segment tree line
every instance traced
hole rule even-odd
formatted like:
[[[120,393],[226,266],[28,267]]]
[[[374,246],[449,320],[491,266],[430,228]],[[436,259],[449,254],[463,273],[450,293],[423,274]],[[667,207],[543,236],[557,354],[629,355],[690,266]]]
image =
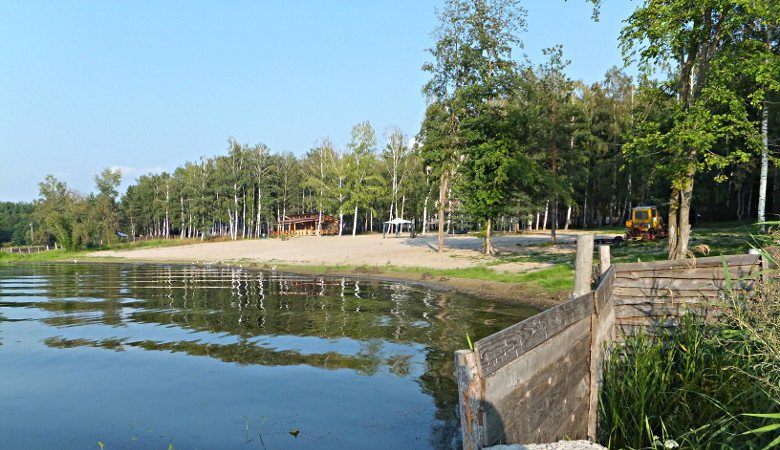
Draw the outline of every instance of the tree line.
[[[368,121],[353,126],[349,143],[340,149],[326,138],[302,155],[275,152],[263,144],[242,144],[231,138],[222,154],[187,162],[170,173],[144,175],[119,196],[120,173],[107,169],[96,176],[96,194],[82,195],[50,176],[43,182],[33,215],[39,225],[36,240],[55,240],[71,248],[113,241],[119,229],[130,236],[255,238],[274,234],[283,218],[295,213],[324,212],[340,218],[338,235],[381,231],[384,222],[396,218],[411,219],[417,233],[438,231],[441,250],[445,233],[473,230],[483,234],[486,252],[492,253],[491,235],[495,230],[549,229],[554,241],[559,228],[621,225],[636,204],[656,204],[669,215],[670,259],[686,255],[691,220],[764,219],[780,211],[780,184],[775,160],[780,114],[776,106],[780,95],[780,9],[770,1],[683,1],[645,0],[626,21],[620,40],[625,59],[639,63],[640,75],[634,80],[615,66],[600,82],[588,84],[567,76],[568,62],[560,45],[544,50],[545,60],[539,63],[515,59],[525,25],[525,11],[517,0],[447,0],[440,13],[430,60],[423,68],[431,77],[423,89],[428,104],[421,128],[414,137],[392,127],[380,139]]]

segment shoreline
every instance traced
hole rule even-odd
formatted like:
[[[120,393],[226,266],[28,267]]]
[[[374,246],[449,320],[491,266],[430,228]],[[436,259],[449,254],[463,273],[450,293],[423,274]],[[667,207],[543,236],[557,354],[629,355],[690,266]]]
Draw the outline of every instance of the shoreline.
[[[233,268],[263,271],[275,271],[283,273],[331,277],[347,277],[390,282],[404,282],[441,291],[452,292],[483,299],[537,309],[539,312],[562,303],[568,297],[566,292],[551,293],[532,285],[470,278],[436,275],[425,272],[425,267],[413,267],[423,271],[405,272],[398,270],[386,270],[377,266],[336,266],[271,264],[255,261],[206,263],[182,260],[152,260],[91,256],[87,256],[77,260],[65,260],[37,261],[21,264],[78,264],[82,263],[95,264],[141,264]]]
[[[59,262],[182,264],[206,267],[213,266],[250,268],[329,276],[342,276],[412,283],[465,294],[473,297],[527,306],[540,310],[555,306],[566,300],[573,284],[573,260],[576,236],[582,232],[575,231],[559,235],[559,243],[553,246],[547,233],[504,234],[494,237],[495,255],[483,255],[482,246],[483,240],[473,235],[448,236],[445,241],[445,252],[436,252],[436,235],[384,238],[380,235],[336,236],[319,237],[307,236],[288,239],[251,239],[231,241],[203,242],[168,240],[159,245],[118,247],[110,250],[71,252],[57,250],[50,254],[33,253],[26,257],[0,259],[0,264]]]
[[[549,232],[495,236],[494,243],[499,256],[487,256],[481,253],[483,239],[468,235],[448,236],[445,241],[446,252],[436,252],[436,235],[384,238],[380,235],[336,236],[305,236],[288,239],[261,239],[198,243],[191,243],[175,246],[92,252],[82,256],[84,261],[109,262],[125,262],[212,265],[272,269],[305,274],[354,277],[409,282],[454,291],[481,298],[535,307],[541,309],[557,305],[568,296],[567,288],[560,285],[560,279],[569,277],[560,273],[560,265],[534,260],[530,255],[535,252],[574,255],[577,231],[559,235],[559,245],[549,246]],[[538,280],[547,275],[550,280]]]

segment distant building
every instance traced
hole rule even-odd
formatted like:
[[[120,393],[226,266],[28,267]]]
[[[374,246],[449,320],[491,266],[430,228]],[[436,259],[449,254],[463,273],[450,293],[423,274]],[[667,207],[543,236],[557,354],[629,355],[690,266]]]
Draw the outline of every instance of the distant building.
[[[278,236],[292,236],[313,235],[317,235],[317,226],[320,219],[320,213],[316,212],[286,216],[282,221],[278,223],[277,231],[272,234]],[[321,217],[322,222],[320,235],[333,235],[338,234],[339,224],[339,220],[333,216],[323,213]]]

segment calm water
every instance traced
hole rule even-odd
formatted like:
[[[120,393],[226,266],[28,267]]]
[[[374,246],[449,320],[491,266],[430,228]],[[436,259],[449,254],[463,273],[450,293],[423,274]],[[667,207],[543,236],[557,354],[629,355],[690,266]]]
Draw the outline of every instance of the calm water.
[[[223,268],[203,268],[156,265],[110,265],[66,264],[0,268],[0,449],[46,448],[97,449],[99,440],[107,448],[167,449],[171,443],[177,449],[245,448],[249,449],[328,448],[449,448],[457,431],[457,394],[453,374],[452,351],[466,346],[465,334],[479,338],[535,313],[531,310],[398,283],[342,278],[327,278]]]

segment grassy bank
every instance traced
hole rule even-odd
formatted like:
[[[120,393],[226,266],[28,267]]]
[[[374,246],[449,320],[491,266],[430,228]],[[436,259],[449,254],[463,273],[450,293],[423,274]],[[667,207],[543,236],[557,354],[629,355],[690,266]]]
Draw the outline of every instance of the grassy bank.
[[[318,274],[364,276],[427,282],[453,285],[453,280],[462,280],[487,283],[497,288],[504,285],[509,291],[520,284],[524,291],[515,291],[515,295],[529,295],[533,297],[563,298],[573,288],[573,268],[567,264],[560,264],[529,272],[517,273],[500,272],[484,266],[455,269],[441,269],[387,265],[379,266],[355,265],[295,265],[278,263],[272,266],[281,271]],[[241,260],[240,264],[251,267],[269,269],[269,264]],[[469,291],[469,283],[454,287]],[[509,296],[496,292],[498,298],[506,298]]]
[[[648,449],[655,448],[690,448],[694,449],[727,448],[766,449],[780,446],[780,287],[776,281],[765,282],[748,298],[730,298],[721,305],[722,315],[709,321],[690,316],[685,318],[681,326],[658,336],[643,334],[628,339],[625,345],[614,350],[605,369],[603,390],[600,405],[600,442],[612,448]]]
[[[16,253],[0,252],[0,263],[35,262],[48,262],[82,260],[92,260],[96,261],[101,259],[86,256],[91,252],[99,250],[118,250],[118,251],[148,248],[154,248],[169,247],[193,244],[202,242],[200,240],[184,239],[155,239],[153,240],[119,242],[108,245],[82,250],[72,251],[64,249],[60,249],[31,253]]]

